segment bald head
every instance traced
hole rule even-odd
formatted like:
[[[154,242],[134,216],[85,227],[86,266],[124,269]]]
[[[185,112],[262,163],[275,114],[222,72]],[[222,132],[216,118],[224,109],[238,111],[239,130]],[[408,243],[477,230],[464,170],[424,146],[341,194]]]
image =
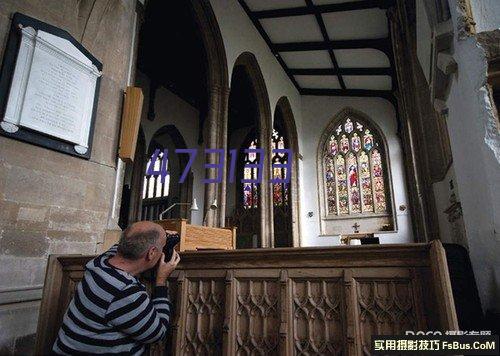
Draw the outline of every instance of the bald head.
[[[148,221],[141,221],[133,224],[123,231],[123,232],[118,245],[118,253],[126,259],[137,260],[144,256],[148,252],[151,247],[155,247],[161,250],[164,244],[166,238],[166,234],[163,228],[158,224]]]

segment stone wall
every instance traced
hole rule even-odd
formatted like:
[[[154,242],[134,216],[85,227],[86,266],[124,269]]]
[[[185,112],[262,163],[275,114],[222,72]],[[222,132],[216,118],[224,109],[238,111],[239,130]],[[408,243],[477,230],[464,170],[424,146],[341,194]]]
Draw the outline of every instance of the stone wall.
[[[26,354],[32,349],[47,258],[50,253],[95,253],[97,243],[102,241],[107,226],[116,172],[116,156],[123,89],[127,83],[131,38],[134,31],[133,19],[135,11],[135,1],[131,0],[1,0],[0,5],[0,61],[3,56],[12,16],[17,11],[66,30],[103,63],[103,70],[91,157],[88,161],[0,136],[0,354]]]

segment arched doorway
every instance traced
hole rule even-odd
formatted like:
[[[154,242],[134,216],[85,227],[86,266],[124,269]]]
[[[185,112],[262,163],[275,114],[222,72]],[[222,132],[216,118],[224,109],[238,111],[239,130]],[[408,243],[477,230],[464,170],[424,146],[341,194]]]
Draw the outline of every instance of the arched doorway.
[[[141,210],[141,216],[142,220],[154,220],[158,219],[160,213],[175,203],[184,203],[184,205],[178,205],[163,215],[163,218],[190,218],[186,204],[192,200],[192,193],[193,175],[192,171],[187,175],[187,179],[181,184],[179,182],[183,171],[187,164],[188,158],[186,155],[177,155],[173,154],[176,149],[186,149],[187,146],[184,139],[178,129],[173,125],[166,125],[158,130],[154,135],[149,144],[148,153],[147,158],[152,157],[155,150],[159,150],[158,158],[155,162],[154,169],[159,170],[163,163],[169,174],[162,181],[160,176],[153,176],[143,173],[142,205]],[[166,149],[168,153],[168,157],[162,156]],[[151,159],[148,159],[147,166],[151,165]],[[166,159],[165,163],[161,162]]]
[[[147,0],[144,8],[138,39],[136,71],[136,85],[141,86],[145,94],[143,112],[141,121],[146,137],[146,145],[156,131],[163,126],[175,124],[170,116],[162,115],[159,106],[167,106],[161,103],[161,93],[168,91],[170,97],[174,96],[199,113],[194,117],[186,117],[185,121],[190,121],[194,129],[178,128],[188,138],[196,137],[195,142],[190,142],[189,148],[200,149],[221,147],[219,123],[224,122],[227,104],[228,88],[227,67],[224,47],[216,19],[209,2],[201,0]],[[204,205],[205,211],[216,196],[217,190],[215,184],[208,184],[198,190],[196,198],[200,204],[205,197]],[[200,180],[213,174],[210,169],[206,169],[204,178],[202,172],[196,175]],[[121,207],[131,205],[125,195]],[[160,37],[162,46],[166,46],[166,50],[158,50]],[[179,199],[187,194],[184,189],[179,195]],[[210,211],[208,215],[209,225],[213,218]],[[212,157],[208,157],[205,163],[211,163]],[[130,212],[136,219],[139,214]],[[182,217],[184,207],[178,212]]]
[[[227,184],[221,197],[222,204],[228,216],[226,223],[238,227],[238,235],[241,242],[240,247],[270,247],[273,233],[272,224],[272,204],[268,182],[270,175],[271,129],[271,114],[269,101],[264,80],[255,56],[251,53],[245,52],[238,57],[233,70],[231,84],[231,92],[229,98],[229,114],[227,126],[227,135],[228,149],[237,149],[241,155],[238,162],[257,163],[262,164],[261,180],[259,184],[241,183],[241,178],[256,179],[250,177],[257,173],[256,169],[245,168],[242,164],[238,165],[235,184]],[[255,156],[251,154],[244,154],[243,149],[252,147],[264,149],[264,154]],[[252,197],[251,203],[248,205],[248,198],[250,193]],[[226,161],[230,161],[229,155]]]
[[[285,168],[273,168],[272,174],[273,178],[277,178],[284,179],[286,175],[291,178],[288,184],[282,183],[276,183],[272,185],[273,216],[274,234],[273,247],[289,247],[300,246],[299,235],[299,210],[298,187],[298,156],[299,152],[297,132],[293,115],[288,98],[282,97],[277,102],[274,116],[272,140],[272,148],[284,148],[292,150],[292,155],[280,153],[272,153],[271,158],[271,164],[291,164],[290,172]]]

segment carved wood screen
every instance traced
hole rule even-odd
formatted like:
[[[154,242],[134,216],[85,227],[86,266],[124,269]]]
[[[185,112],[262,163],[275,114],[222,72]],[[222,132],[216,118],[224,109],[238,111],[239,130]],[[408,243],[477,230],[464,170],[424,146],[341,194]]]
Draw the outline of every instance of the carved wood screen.
[[[169,291],[175,304],[172,333],[167,341],[152,348],[150,354],[160,355],[166,352],[176,355],[248,355],[263,354],[296,355],[366,355],[370,353],[372,335],[401,334],[406,330],[454,330],[458,328],[444,252],[439,241],[429,244],[361,246],[327,248],[273,249],[187,252],[181,253],[181,265],[169,281]],[[89,257],[51,257],[39,320],[36,350],[42,354],[53,341],[69,298],[70,290],[76,286],[65,283],[80,275],[83,263]]]

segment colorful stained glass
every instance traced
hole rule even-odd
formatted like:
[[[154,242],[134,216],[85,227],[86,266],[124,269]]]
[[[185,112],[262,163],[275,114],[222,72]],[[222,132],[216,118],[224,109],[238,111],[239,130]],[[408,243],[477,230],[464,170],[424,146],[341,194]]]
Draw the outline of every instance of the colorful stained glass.
[[[335,175],[335,170],[333,157],[329,154],[325,159],[325,165],[327,170],[326,173],[326,182],[327,194],[328,200],[327,198],[328,212],[330,214],[336,214],[337,210],[336,203],[336,198]]]
[[[332,155],[336,155],[338,151],[338,146],[337,141],[333,135],[330,139],[330,143],[329,148],[330,146],[330,152],[328,152]]]
[[[336,167],[337,185],[339,208],[339,214],[349,214],[348,201],[347,177],[345,165],[345,161],[344,156],[338,155],[336,161]]]
[[[347,161],[349,184],[350,198],[351,208],[351,212],[356,213],[361,212],[360,194],[358,178],[358,166],[357,162],[356,157],[351,151],[347,157]]]
[[[258,188],[257,184],[253,183],[243,183],[243,207],[247,209],[252,208],[258,208]],[[257,179],[258,172],[256,167],[243,167],[243,178],[248,180],[252,179],[253,180]],[[245,153],[245,165],[258,163],[257,157],[257,153],[253,152]],[[253,149],[257,148],[257,139],[256,139],[251,141],[251,142],[248,146],[249,149]]]
[[[342,137],[340,141],[341,152],[346,153],[349,151],[349,139],[345,136],[347,135],[342,135]]]
[[[361,148],[361,140],[357,133],[354,133],[351,139],[351,146],[353,150],[357,153]]]
[[[353,123],[350,118],[347,118],[347,119],[344,125],[345,132],[349,134],[350,133],[352,132],[354,127],[353,128]]]
[[[370,170],[369,163],[369,158],[366,152],[362,151],[359,157],[359,167],[360,177],[362,197],[362,212],[373,212],[373,203],[372,186]]]
[[[372,171],[374,188],[375,204],[375,212],[386,212],[386,199],[384,183],[383,172],[380,150],[374,149],[371,154],[372,158]]]
[[[343,215],[354,213],[375,213],[387,212],[387,196],[383,173],[383,157],[379,138],[371,132],[370,126],[360,121],[347,118],[336,127],[329,139],[328,146],[325,151],[324,162],[325,174],[324,174],[327,196],[328,214]]]
[[[372,149],[374,144],[373,141],[373,136],[368,129],[367,131],[366,129],[365,134],[363,140],[364,148],[368,151]]]
[[[288,204],[288,188],[287,184],[283,183],[273,183],[273,200],[274,206],[280,206]],[[286,145],[284,135],[277,129],[273,129],[272,142],[272,147],[279,149],[285,149]],[[273,167],[273,171],[272,174],[274,179],[285,179],[289,173],[285,167]],[[288,158],[285,153],[280,152],[280,153],[273,152],[272,161],[273,164],[286,164]]]

